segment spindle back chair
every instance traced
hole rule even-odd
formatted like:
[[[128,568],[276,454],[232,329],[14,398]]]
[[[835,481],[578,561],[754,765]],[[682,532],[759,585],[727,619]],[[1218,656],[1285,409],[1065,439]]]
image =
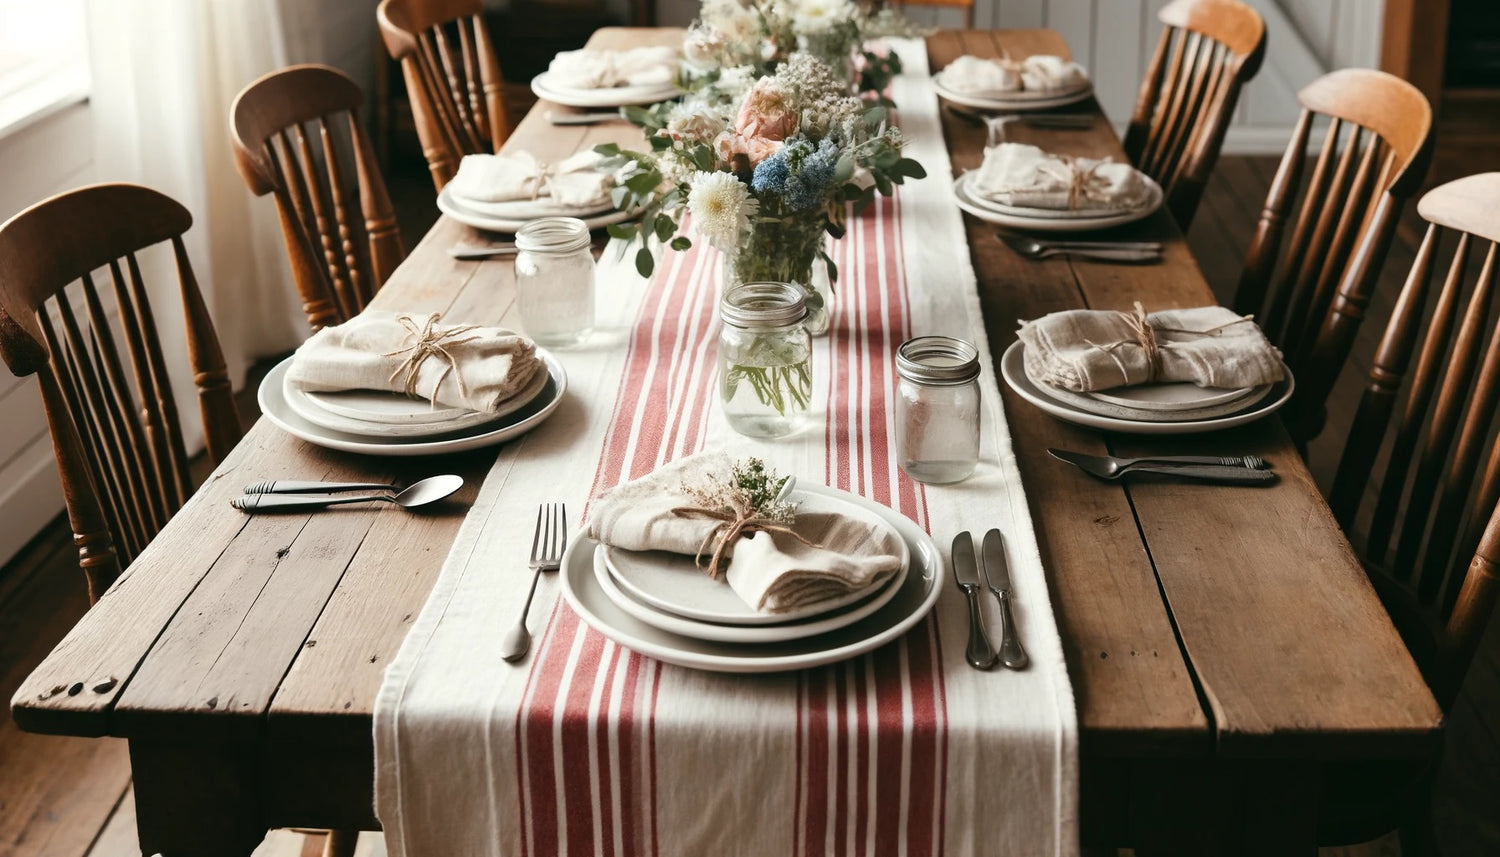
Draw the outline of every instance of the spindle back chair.
[[[138,253],[166,241],[174,256],[186,326],[188,354],[210,457],[219,462],[240,438],[241,431],[218,338],[195,279],[182,238],[193,218],[181,204],[147,187],[104,183],[61,194],[24,210],[0,226],[0,355],[14,375],[38,375],[72,529],[92,601],[97,599],[193,492],[183,433]],[[96,285],[96,274],[108,277],[108,285]]]
[[[1124,141],[1125,154],[1140,169],[1162,185],[1168,209],[1184,231],[1189,228],[1230,124],[1241,88],[1258,72],[1265,53],[1265,26],[1259,14],[1238,0],[1175,0],[1161,9],[1157,16],[1166,27],[1147,70]]]
[[[498,151],[511,132],[503,94],[503,79],[484,20],[482,0],[382,0],[376,11],[383,40],[391,57],[400,62],[418,134],[436,188],[440,191],[456,172],[463,155]]]
[[[299,65],[265,75],[242,90],[231,105],[231,128],[236,164],[249,189],[258,196],[273,194],[295,282],[312,330],[347,321],[361,311],[405,255],[394,212],[358,111],[365,99],[357,84],[335,68],[319,65]]]
[[[1461,178],[1430,191],[1419,202],[1418,211],[1430,224],[1382,339],[1328,500],[1338,522],[1350,531],[1367,495],[1375,495],[1361,554],[1383,599],[1442,703],[1452,700],[1500,592],[1497,570],[1500,555],[1500,446],[1493,438],[1500,417],[1500,321],[1493,320],[1500,235],[1500,172]],[[1429,312],[1429,291],[1439,249],[1448,232],[1454,233],[1454,254]],[[1467,284],[1474,254],[1484,258],[1472,287]]]

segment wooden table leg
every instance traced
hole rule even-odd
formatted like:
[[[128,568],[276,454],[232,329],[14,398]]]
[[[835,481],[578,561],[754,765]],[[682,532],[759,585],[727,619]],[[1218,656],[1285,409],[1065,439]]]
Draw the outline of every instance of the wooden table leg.
[[[161,854],[165,857],[248,857],[267,834],[255,796],[255,766],[249,748],[230,745],[131,739],[129,745],[135,793],[138,834],[143,854]]]

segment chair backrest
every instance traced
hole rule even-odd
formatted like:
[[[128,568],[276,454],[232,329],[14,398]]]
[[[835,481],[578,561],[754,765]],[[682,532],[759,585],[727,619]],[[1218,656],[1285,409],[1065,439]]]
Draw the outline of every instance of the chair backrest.
[[[1406,201],[1419,189],[1428,168],[1434,138],[1430,105],[1417,88],[1393,75],[1371,69],[1344,69],[1320,77],[1298,94],[1303,111],[1270,189],[1253,238],[1235,297],[1236,310],[1255,315],[1273,342],[1281,349],[1298,382],[1296,400],[1284,415],[1294,437],[1304,441],[1319,433],[1324,419],[1324,404],[1352,347]],[[1321,117],[1329,122],[1307,183],[1301,182],[1314,122]],[[1303,189],[1300,207],[1285,253],[1280,252],[1299,188]]]
[[[1496,598],[1496,562],[1500,562],[1500,445],[1493,440],[1500,413],[1500,321],[1492,321],[1500,224],[1500,172],[1458,179],[1428,192],[1419,202],[1418,211],[1430,224],[1382,339],[1330,494],[1330,507],[1347,531],[1354,525],[1366,495],[1375,495],[1363,552],[1367,567],[1388,574],[1413,612],[1444,631],[1437,641],[1439,654],[1447,654],[1446,681],[1461,673],[1471,653]],[[1453,256],[1431,309],[1427,295],[1444,232],[1455,233]],[[1482,253],[1484,261],[1471,287],[1468,282],[1472,256]],[[1417,362],[1407,378],[1413,353]]]
[[[483,0],[382,0],[377,9],[377,18],[387,50],[401,64],[416,127],[435,185],[439,191],[453,176],[463,155],[498,151],[511,132],[503,98],[503,80],[483,17]]]
[[[106,183],[68,192],[32,206],[0,225],[0,355],[16,376],[38,375],[75,539],[92,598],[96,599],[193,492],[183,434],[137,252],[169,241],[175,259],[186,324],[188,351],[210,455],[218,462],[238,440],[241,433],[222,352],[180,237],[192,224],[191,214],[177,202],[147,187]],[[95,274],[108,277],[109,284],[96,287]]]
[[[975,0],[897,0],[891,4],[893,8],[900,10],[910,7],[936,7],[962,9],[965,15],[965,29],[974,29]]]
[[[265,75],[242,90],[231,105],[231,130],[237,166],[249,189],[257,195],[274,194],[293,275],[312,330],[349,320],[363,308],[405,255],[393,209],[358,112],[365,99],[357,84],[335,68],[318,65],[299,65]]]
[[[1148,68],[1124,141],[1125,152],[1134,164],[1162,185],[1168,209],[1184,231],[1188,229],[1222,145],[1242,86],[1257,74],[1265,53],[1265,27],[1260,15],[1238,0],[1175,0],[1160,10],[1158,18],[1166,27]]]

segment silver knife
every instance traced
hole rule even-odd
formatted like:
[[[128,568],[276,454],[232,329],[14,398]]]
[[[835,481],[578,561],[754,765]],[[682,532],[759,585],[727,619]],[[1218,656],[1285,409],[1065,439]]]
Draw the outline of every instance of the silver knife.
[[[1122,464],[1111,458],[1049,448],[1049,453],[1058,459],[1074,465],[1095,477],[1108,480],[1117,480],[1132,474],[1153,473],[1218,483],[1268,485],[1278,481],[1277,473],[1268,469],[1253,469],[1244,463],[1228,464],[1222,461],[1206,464],[1190,462],[1163,462],[1156,459],[1144,460],[1139,463]]]
[[[978,598],[980,586],[978,566],[976,561],[972,537],[967,530],[957,535],[953,541],[952,554],[954,577],[958,587],[967,595],[969,612],[969,639],[965,654],[967,662],[976,669],[986,670],[992,667],[996,660],[996,655],[985,633],[983,618]]]
[[[591,125],[621,119],[621,115],[618,111],[583,113],[563,113],[548,111],[546,117],[550,124],[562,126],[571,125]]]
[[[996,598],[1001,611],[1003,627],[999,658],[1003,665],[1012,670],[1022,670],[1029,664],[1029,658],[1020,642],[1010,603],[1012,586],[1007,563],[1003,536],[999,529],[991,529],[984,535],[982,550],[983,562],[980,569],[986,585]]]

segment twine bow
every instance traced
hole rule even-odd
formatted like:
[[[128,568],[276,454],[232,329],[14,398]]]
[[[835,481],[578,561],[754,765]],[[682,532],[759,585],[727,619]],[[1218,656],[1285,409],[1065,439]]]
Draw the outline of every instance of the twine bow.
[[[528,177],[532,182],[531,201],[539,199],[544,193],[549,193],[551,183],[557,174],[556,167],[545,161],[537,160],[533,173]]]
[[[1093,162],[1086,168],[1081,168],[1076,157],[1065,155],[1059,155],[1042,163],[1041,168],[1062,181],[1067,185],[1068,201],[1068,209],[1075,210],[1079,208],[1079,203],[1085,199],[1099,203],[1107,203],[1111,201],[1108,192],[1111,183],[1107,178],[1097,174],[1098,169],[1109,162],[1107,159]]]
[[[389,377],[393,383],[404,374],[403,392],[410,397],[418,398],[417,385],[422,364],[431,357],[445,364],[432,389],[434,394],[428,399],[435,405],[437,392],[449,374],[453,375],[460,395],[466,398],[468,393],[457,361],[448,348],[477,340],[478,336],[459,337],[479,327],[478,325],[460,325],[440,330],[435,326],[441,315],[433,312],[420,326],[411,316],[403,314],[396,318],[407,330],[406,343],[402,348],[381,355],[388,357],[405,355],[405,359]]]
[[[1104,352],[1114,359],[1123,376],[1129,378],[1125,368],[1114,352],[1116,348],[1135,345],[1141,349],[1147,364],[1147,377],[1143,383],[1155,381],[1162,375],[1164,351],[1176,343],[1159,340],[1158,333],[1176,334],[1196,338],[1216,336],[1226,328],[1253,320],[1253,316],[1247,315],[1207,330],[1191,330],[1178,328],[1156,327],[1151,324],[1141,302],[1136,301],[1132,311],[1118,313],[1129,325],[1133,338],[1105,345],[1100,345],[1091,341],[1086,341],[1090,346]]]
[[[728,547],[741,538],[757,532],[784,533],[811,547],[820,547],[794,531],[791,527],[757,515],[755,510],[737,506],[731,508],[722,508],[677,507],[672,510],[673,514],[714,520],[718,522],[707,534],[700,545],[695,556],[695,565],[700,568],[706,568],[711,579],[717,580]],[[709,546],[717,540],[707,566],[703,564],[703,557]]]

